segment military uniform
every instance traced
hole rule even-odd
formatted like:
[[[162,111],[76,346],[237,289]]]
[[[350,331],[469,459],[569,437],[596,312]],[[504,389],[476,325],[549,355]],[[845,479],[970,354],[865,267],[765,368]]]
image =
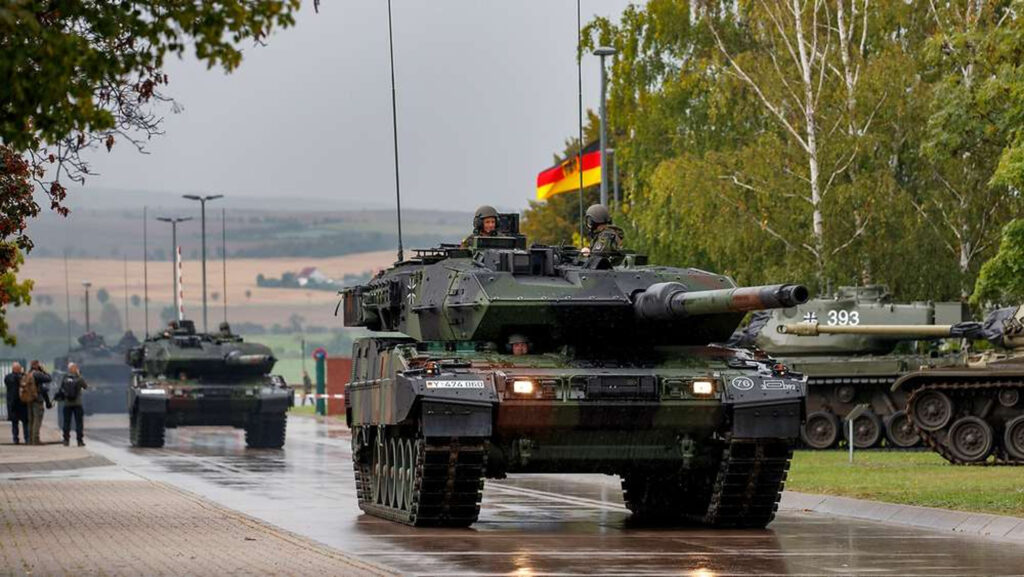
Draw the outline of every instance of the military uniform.
[[[624,232],[619,227],[612,225],[606,225],[603,229],[595,234],[591,244],[591,254],[598,253],[612,253],[621,251],[624,238]]]

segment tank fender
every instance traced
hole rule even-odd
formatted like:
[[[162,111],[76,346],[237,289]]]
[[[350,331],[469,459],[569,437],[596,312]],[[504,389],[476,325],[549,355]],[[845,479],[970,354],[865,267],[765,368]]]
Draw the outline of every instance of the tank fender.
[[[486,437],[492,434],[494,407],[498,404],[499,399],[492,375],[469,374],[447,374],[432,376],[420,376],[409,380],[420,403],[420,418],[423,435],[429,437]]]
[[[733,424],[732,433],[735,438],[761,438],[765,437],[786,438],[796,438],[804,418],[804,398],[806,394],[806,384],[804,378],[780,377],[768,375],[740,375],[726,376],[722,403],[732,408]]]
[[[165,414],[167,411],[167,402],[168,398],[166,393],[159,393],[155,392],[149,393],[142,393],[143,390],[154,390],[152,389],[141,389],[134,392],[135,402],[135,407],[140,414]]]
[[[288,409],[292,402],[291,397],[288,390],[272,387],[263,387],[260,392],[259,397],[259,405],[258,412],[266,414],[269,413],[285,413]]]

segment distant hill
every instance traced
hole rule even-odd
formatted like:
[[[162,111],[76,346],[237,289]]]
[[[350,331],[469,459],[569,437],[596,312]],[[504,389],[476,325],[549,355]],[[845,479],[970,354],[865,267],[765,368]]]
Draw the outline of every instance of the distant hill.
[[[221,257],[221,208],[226,209],[227,252],[229,257],[248,258],[310,257],[321,258],[392,249],[397,246],[395,215],[393,208],[345,209],[338,203],[298,199],[237,198],[220,200],[207,204],[207,245],[210,257]],[[155,221],[156,216],[191,216],[196,220],[178,224],[178,240],[186,258],[198,258],[200,247],[199,205],[174,194],[84,190],[74,192],[70,204],[73,213],[65,219],[46,209],[28,228],[35,243],[34,257],[58,257],[67,252],[71,258],[120,258],[139,259],[142,255],[143,206],[149,205],[148,252],[151,259],[166,260],[171,254],[170,225]],[[430,246],[442,241],[456,242],[469,233],[472,213],[453,210],[405,210],[403,214],[404,245],[408,248]]]

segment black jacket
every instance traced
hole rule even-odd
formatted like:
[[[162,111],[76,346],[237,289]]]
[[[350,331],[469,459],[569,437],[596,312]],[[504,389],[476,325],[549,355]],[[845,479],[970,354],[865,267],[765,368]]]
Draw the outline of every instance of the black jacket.
[[[4,383],[6,391],[6,396],[8,419],[11,420],[16,416],[20,419],[26,418],[27,414],[27,407],[20,399],[19,393],[21,377],[24,373],[12,373],[7,374],[4,378]]]

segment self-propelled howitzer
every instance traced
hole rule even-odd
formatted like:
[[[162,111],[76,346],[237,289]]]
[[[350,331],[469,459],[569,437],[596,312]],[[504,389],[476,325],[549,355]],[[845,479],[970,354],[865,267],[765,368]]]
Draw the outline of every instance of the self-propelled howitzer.
[[[368,513],[412,525],[466,526],[477,519],[484,476],[498,479],[509,473],[603,473],[621,475],[626,503],[637,517],[705,523],[712,526],[764,527],[773,518],[802,418],[803,379],[763,356],[707,343],[725,340],[749,309],[796,305],[808,296],[802,286],[737,287],[728,277],[694,269],[647,266],[643,257],[629,254],[616,265],[601,255],[584,259],[577,251],[535,246],[528,249],[514,228],[501,237],[477,237],[475,247],[446,246],[417,253],[363,285],[342,291],[345,323],[379,332],[354,342],[352,382],[346,388],[347,421],[352,430],[354,466],[360,507]]]
[[[993,347],[979,353],[962,355],[958,364],[952,366],[922,367],[899,378],[892,386],[893,392],[906,396],[908,417],[917,434],[935,451],[954,464],[970,464],[991,462],[1024,466],[1024,322],[1024,307],[998,309],[987,316],[984,323],[966,322],[928,327],[904,326],[820,326],[816,324],[782,325],[780,331],[805,337],[820,334],[878,334],[912,336],[916,338],[986,339]]]
[[[129,390],[130,433],[133,446],[159,447],[164,445],[164,429],[182,426],[229,426],[245,429],[247,446],[254,448],[281,448],[285,442],[286,416],[292,393],[280,376],[269,374],[276,361],[270,349],[262,344],[245,342],[223,324],[221,332],[213,334],[197,333],[191,320],[174,322],[164,333],[147,338],[144,343],[128,352],[127,359],[134,371],[134,381]]]

